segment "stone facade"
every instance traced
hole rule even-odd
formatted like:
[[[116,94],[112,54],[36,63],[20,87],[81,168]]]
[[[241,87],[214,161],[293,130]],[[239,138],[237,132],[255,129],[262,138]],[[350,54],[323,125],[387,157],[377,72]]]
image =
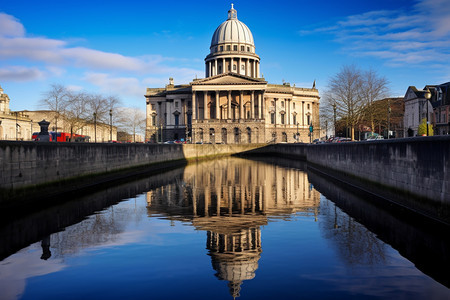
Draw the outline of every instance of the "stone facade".
[[[317,88],[299,88],[286,83],[281,85],[269,84],[260,74],[260,59],[256,53],[252,34],[246,25],[238,20],[236,10],[232,7],[228,13],[228,19],[219,26],[214,33],[210,48],[210,52],[205,59],[205,79],[197,79],[186,85],[174,85],[172,77],[164,88],[148,88],[145,96],[147,107],[146,140],[153,142],[184,139],[196,143],[238,143],[305,142],[318,138],[320,134],[319,121],[319,94]],[[311,124],[314,130],[311,137],[309,136]]]

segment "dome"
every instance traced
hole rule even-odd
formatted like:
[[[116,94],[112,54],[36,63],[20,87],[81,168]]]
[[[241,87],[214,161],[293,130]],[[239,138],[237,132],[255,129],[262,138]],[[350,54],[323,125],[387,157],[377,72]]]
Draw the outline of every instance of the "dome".
[[[233,7],[233,3],[231,8],[228,12],[228,19],[220,25],[218,27],[215,31],[212,38],[211,43],[211,47],[221,44],[226,43],[245,44],[249,45],[254,46],[254,42],[252,34],[248,27],[242,22],[237,19],[237,11]]]

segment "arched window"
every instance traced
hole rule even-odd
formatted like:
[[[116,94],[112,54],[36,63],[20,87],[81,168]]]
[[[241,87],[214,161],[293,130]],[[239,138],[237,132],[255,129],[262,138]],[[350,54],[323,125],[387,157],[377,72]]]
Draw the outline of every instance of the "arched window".
[[[251,132],[251,128],[247,127],[246,129],[247,133],[247,141],[249,144],[252,143]]]
[[[226,128],[222,128],[221,132],[222,138],[222,142],[223,144],[227,144],[227,130]]]
[[[282,142],[287,142],[287,136],[286,132],[283,132],[282,135]]]
[[[234,142],[238,144],[239,142],[240,144],[240,132],[239,128],[235,127],[237,128],[234,128]]]

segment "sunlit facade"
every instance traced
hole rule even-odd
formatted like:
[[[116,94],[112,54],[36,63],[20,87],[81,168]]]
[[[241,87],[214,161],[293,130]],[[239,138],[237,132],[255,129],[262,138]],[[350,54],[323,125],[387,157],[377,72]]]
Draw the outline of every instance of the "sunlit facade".
[[[210,51],[205,60],[205,78],[197,79],[186,85],[176,85],[171,77],[165,88],[147,88],[146,99],[147,107],[146,140],[154,142],[183,139],[198,143],[220,143],[224,144],[235,143],[302,142],[306,142],[319,137],[319,93],[313,83],[311,88],[303,88],[292,86],[288,83],[280,84],[269,84],[262,75],[260,69],[260,57],[256,54],[253,36],[248,27],[237,18],[237,12],[232,5],[227,18],[215,31],[211,40]],[[311,124],[314,129],[312,138],[309,136]]]

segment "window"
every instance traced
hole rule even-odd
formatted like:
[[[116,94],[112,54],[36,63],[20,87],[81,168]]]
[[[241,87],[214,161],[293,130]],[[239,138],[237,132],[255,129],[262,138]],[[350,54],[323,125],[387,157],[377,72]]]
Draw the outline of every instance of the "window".
[[[295,102],[293,102],[293,109],[295,109]]]
[[[281,106],[284,107],[284,101],[281,101]]]
[[[284,114],[280,114],[281,124],[285,124],[285,115]]]
[[[177,102],[179,101],[175,101],[175,108],[178,108],[179,103]]]
[[[275,124],[275,114],[273,113],[271,113],[271,124]]]
[[[247,52],[250,52],[250,47],[247,47]]]
[[[178,126],[179,124],[179,115],[175,115],[175,126]]]
[[[230,51],[231,50],[231,46],[229,45],[227,45],[227,51]]]
[[[241,66],[241,70],[244,71],[245,69],[245,65],[244,64]]]
[[[310,124],[310,115],[307,115],[307,124]]]
[[[237,45],[234,45],[233,48],[234,51],[237,51]]]
[[[152,115],[152,126],[156,126],[156,115]]]
[[[310,108],[310,104],[307,104],[307,108],[309,111]]]
[[[233,67],[233,71],[236,71],[237,69],[237,67],[234,63]]]
[[[241,51],[245,51],[245,47],[243,46],[241,46]]]
[[[223,46],[220,46],[220,51],[223,51]]]
[[[296,115],[293,115],[293,122],[295,126],[297,124]]]

